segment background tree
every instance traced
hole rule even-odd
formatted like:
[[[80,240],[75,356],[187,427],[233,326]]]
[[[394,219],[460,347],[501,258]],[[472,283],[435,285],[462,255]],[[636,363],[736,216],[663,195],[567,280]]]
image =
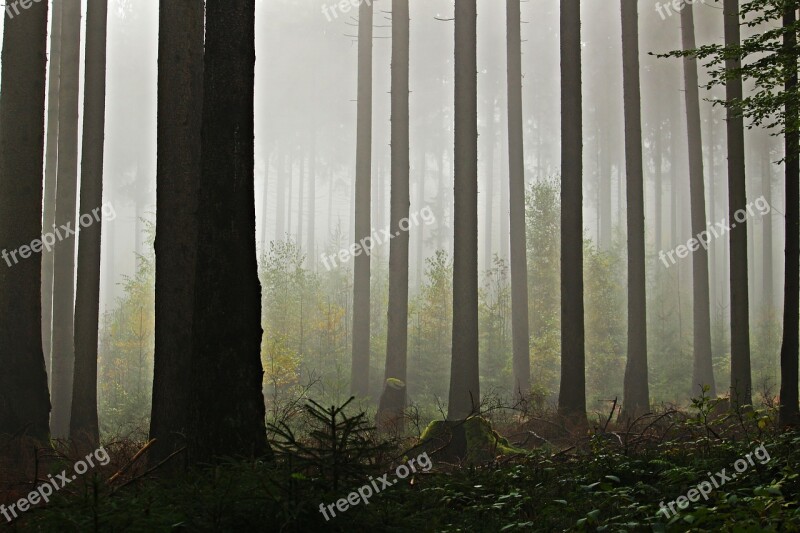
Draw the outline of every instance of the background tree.
[[[530,359],[527,272],[527,257],[525,227],[525,177],[523,139],[522,81],[521,54],[521,17],[519,0],[506,0],[507,20],[507,54],[508,126],[510,213],[510,253],[512,314],[513,370],[514,379],[513,390],[515,397],[526,397],[530,392]]]
[[[206,14],[201,151],[202,170],[198,201],[198,239],[194,296],[193,353],[191,379],[193,417],[189,432],[190,462],[204,462],[222,456],[261,456],[269,452],[265,428],[265,408],[262,387],[263,371],[260,358],[261,336],[261,294],[256,261],[254,176],[254,130],[255,0],[209,0],[206,4]]]
[[[478,311],[478,240],[477,141],[477,58],[476,54],[477,34],[476,30],[477,10],[476,0],[459,0],[455,5],[455,77],[454,130],[455,134],[454,163],[454,208],[453,311],[452,347],[448,416],[448,420],[462,420],[475,412],[480,402],[479,367]]]
[[[708,396],[716,397],[711,346],[708,258],[707,246],[702,246],[693,252],[693,343],[694,361],[692,379],[692,396],[700,396],[705,385],[709,387]],[[687,122],[689,163],[689,170],[692,235],[698,235],[706,230],[707,222],[705,202],[704,176],[697,62],[693,57],[683,57],[684,77],[684,90]],[[684,49],[695,49],[693,5],[687,4],[681,12],[681,27],[682,45]]]
[[[409,179],[409,0],[392,0],[392,48],[391,71],[392,78],[391,141],[391,187],[390,232],[397,236],[390,241],[388,315],[385,379],[378,414],[379,425],[392,425],[402,430],[406,396],[408,336],[409,248],[409,232],[401,230],[400,221],[408,218],[410,202]]]
[[[583,169],[581,50],[580,19],[580,4],[578,0],[562,0],[560,20],[561,52],[561,117],[562,135],[561,162],[562,168],[561,187],[561,382],[559,391],[559,411],[562,415],[573,417],[577,423],[586,423],[585,330],[583,260],[583,206],[582,179]]]
[[[203,103],[204,0],[161,0],[159,4],[158,99],[157,132],[157,198],[158,212],[155,243],[155,266],[156,272],[154,374],[150,437],[157,440],[150,453],[149,459],[156,464],[181,446],[190,415],[190,387],[186,378],[191,374],[195,265],[198,230],[196,214],[201,172],[201,127]]]
[[[102,223],[96,219],[88,225],[81,227],[78,250],[78,269],[75,308],[75,362],[70,425],[70,437],[88,450],[94,450],[99,443],[99,431],[97,407],[97,369],[100,291],[101,235]],[[80,207],[81,219],[103,205],[103,161],[105,118],[107,7],[107,0],[88,0],[87,6],[84,103]]]
[[[51,391],[53,406],[51,422],[52,435],[56,438],[65,438],[69,435],[74,365],[74,306],[75,254],[76,238],[65,229],[75,230],[75,217],[77,198],[80,35],[81,0],[63,0],[63,14],[61,36],[58,152],[58,166],[55,229],[50,229],[63,237],[54,246],[53,311],[52,357],[51,366]]]
[[[358,78],[355,198],[355,235],[354,242],[359,243],[371,234],[371,198],[372,78],[372,39],[373,7],[372,2],[361,2],[359,9],[358,36]],[[351,393],[360,396],[367,396],[369,386],[370,344],[370,255],[363,252],[354,258],[353,305],[353,328]]]
[[[0,308],[4,316],[0,323],[0,434],[16,434],[24,432],[43,441],[49,437],[49,418],[50,407],[45,366],[41,340],[41,263],[30,258],[31,250],[24,250],[41,237],[42,198],[42,163],[44,147],[44,137],[47,31],[47,2],[33,4],[24,14],[5,18],[2,51],[2,76],[0,80],[0,152],[0,246],[5,264],[0,264]],[[34,259],[42,248],[39,240],[38,252],[32,245]],[[18,256],[6,255],[16,251]]]
[[[649,395],[647,341],[644,212],[644,193],[642,151],[641,104],[639,73],[638,12],[636,0],[621,0],[624,117],[628,252],[628,335],[627,360],[624,381],[624,399],[622,416],[628,419],[649,410]]]

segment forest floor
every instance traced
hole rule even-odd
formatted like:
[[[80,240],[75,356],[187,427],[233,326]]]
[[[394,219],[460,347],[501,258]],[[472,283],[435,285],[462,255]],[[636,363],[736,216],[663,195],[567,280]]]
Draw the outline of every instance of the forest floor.
[[[363,531],[410,532],[501,531],[800,531],[799,495],[800,431],[778,431],[774,426],[774,409],[758,409],[742,413],[716,414],[711,402],[700,401],[689,411],[666,409],[625,425],[602,419],[591,429],[568,433],[557,418],[529,417],[512,425],[495,423],[502,434],[519,436],[518,442],[496,441],[494,453],[471,455],[471,461],[458,464],[445,460],[442,448],[418,447],[410,438],[388,442],[368,438],[366,415],[347,416],[341,411],[307,408],[309,414],[316,411],[319,427],[349,427],[351,436],[340,442],[328,441],[324,429],[297,438],[287,426],[272,426],[274,459],[266,461],[229,461],[214,467],[167,475],[162,469],[150,470],[142,453],[134,460],[143,443],[122,440],[104,443],[110,461],[85,473],[9,523],[0,515],[0,523],[12,531],[105,532],[218,531]],[[72,470],[84,455],[49,450],[35,465],[26,465],[28,482],[11,481],[25,469],[0,465],[0,502],[8,506],[48,479],[46,475]]]

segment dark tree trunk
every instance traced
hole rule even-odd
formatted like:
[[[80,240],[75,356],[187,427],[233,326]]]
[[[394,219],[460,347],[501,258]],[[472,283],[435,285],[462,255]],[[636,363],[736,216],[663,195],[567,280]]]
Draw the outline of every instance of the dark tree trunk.
[[[708,236],[703,244],[696,249],[692,255],[693,267],[693,347],[694,359],[692,379],[692,396],[700,396],[705,385],[709,387],[708,396],[716,397],[711,346],[708,256],[707,247],[711,237]],[[704,175],[698,77],[696,59],[686,56],[683,60],[685,99],[688,134],[689,171],[692,236],[706,233],[707,223],[704,184]],[[681,24],[682,46],[686,51],[695,49],[693,6],[688,3],[681,12]]]
[[[580,0],[562,0],[560,21],[561,49],[561,122],[562,126],[561,239],[561,380],[559,398],[559,412],[581,424],[586,424],[585,352],[583,283],[582,152],[582,109],[580,19]]]
[[[77,199],[79,78],[81,0],[63,0],[62,43],[60,62],[60,81],[57,195],[56,202],[56,234],[60,228],[75,228],[75,214]],[[75,239],[73,235],[66,236],[66,230],[60,230],[63,239],[54,246],[53,310],[52,371],[51,385],[53,407],[51,421],[51,431],[54,438],[66,438],[69,434],[71,406],[73,388],[74,350],[73,329],[74,325]]]
[[[261,319],[261,294],[256,256],[254,190],[254,130],[255,0],[207,0],[206,38],[204,61],[202,137],[201,150],[202,169],[198,203],[198,239],[194,298],[193,361],[191,379],[193,416],[189,436],[190,462],[203,462],[222,456],[262,456],[270,453],[265,428],[265,405],[262,391],[263,375],[260,354],[262,336]]]
[[[798,404],[798,323],[800,319],[800,180],[800,151],[798,130],[798,103],[792,99],[786,103],[785,166],[785,222],[786,226],[784,312],[783,323],[783,336],[780,356],[781,362],[781,379],[779,421],[782,426],[795,425],[800,424],[800,412]],[[790,51],[787,70],[788,74],[785,84],[785,92],[792,95],[797,89],[798,80],[796,56]],[[797,44],[796,32],[792,30],[784,33],[784,49],[795,51]],[[784,11],[783,23],[784,27],[793,27],[796,22],[796,14],[793,7]]]
[[[645,238],[644,231],[644,203],[639,69],[638,14],[636,0],[621,0],[622,18],[623,79],[624,99],[628,255],[628,329],[627,362],[624,379],[624,391],[623,418],[632,418],[649,410],[649,397],[646,316]]]
[[[41,262],[37,260],[41,248],[42,212],[42,168],[44,147],[47,29],[47,2],[33,4],[27,11],[12,18],[6,16],[3,36],[2,57],[2,77],[0,81],[0,123],[6,127],[0,127],[0,247],[4,264],[0,264],[0,370],[0,434],[24,433],[46,442],[49,436],[49,418],[50,407],[44,358],[42,350],[41,291]],[[38,241],[39,250],[29,244]]]
[[[390,226],[392,234],[397,236],[390,241],[388,315],[385,379],[377,419],[379,427],[386,429],[392,428],[402,430],[406,397],[408,326],[409,236],[409,232],[401,230],[400,221],[409,216],[410,197],[409,190],[409,0],[392,0],[391,110],[391,191]]]
[[[99,443],[99,432],[97,406],[97,371],[100,285],[101,241],[101,218],[92,216],[92,211],[99,209],[103,202],[103,169],[105,118],[107,7],[107,0],[87,0],[84,111],[81,176],[80,213],[81,230],[78,249],[78,268],[75,310],[75,359],[72,407],[70,421],[70,435],[72,440],[89,451],[94,450]],[[85,226],[83,221],[88,215],[90,223]]]
[[[455,81],[454,130],[455,136],[454,159],[454,208],[453,311],[452,349],[448,415],[448,421],[462,420],[476,412],[480,403],[479,367],[478,306],[478,249],[477,130],[477,77],[476,34],[477,10],[476,0],[460,0],[455,3]]]
[[[372,63],[373,7],[371,2],[362,2],[359,9],[358,53],[357,133],[354,220],[354,242],[359,243],[371,234],[371,162],[372,110]],[[370,256],[363,252],[354,258],[353,307],[353,331],[351,385],[351,394],[358,396],[367,396],[369,387],[370,341]]]
[[[747,221],[741,222],[735,221],[734,216],[739,210],[746,210],[746,192],[743,118],[731,108],[727,109],[728,177],[729,210],[728,215],[730,248],[731,338],[731,390],[732,406],[750,405],[752,401],[749,318],[747,227]],[[724,0],[724,31],[726,47],[739,46],[740,40],[739,5],[738,0]],[[726,84],[726,101],[741,101],[743,94],[741,76],[728,80]],[[726,59],[725,68],[732,71],[742,65],[738,59]]]
[[[192,340],[194,304],[196,248],[198,244],[198,224],[196,216],[201,172],[201,125],[203,105],[204,0],[160,0],[159,15],[157,152],[157,204],[158,210],[155,245],[156,267],[154,377],[150,437],[158,440],[148,455],[151,463],[158,463],[185,444],[183,437],[190,422],[191,392],[188,380],[193,365]]]
[[[530,392],[530,369],[528,303],[527,258],[525,222],[525,184],[523,140],[522,78],[521,47],[521,25],[520,0],[506,0],[507,14],[507,47],[508,133],[509,143],[510,252],[512,314],[513,376],[513,391],[515,399],[526,398]],[[582,325],[582,300],[580,325]],[[582,248],[582,236],[579,241]]]
[[[45,172],[42,233],[51,232],[55,223],[57,166],[58,156],[58,138],[61,30],[63,2],[53,2],[51,25],[47,103],[47,126],[45,156]],[[50,371],[52,336],[53,275],[54,255],[52,250],[43,249],[42,254],[42,332],[43,350],[48,376]]]

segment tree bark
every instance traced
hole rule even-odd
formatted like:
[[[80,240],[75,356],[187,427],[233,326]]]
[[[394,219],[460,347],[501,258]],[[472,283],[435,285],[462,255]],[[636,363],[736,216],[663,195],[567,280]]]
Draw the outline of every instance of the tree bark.
[[[694,357],[691,394],[696,397],[700,396],[705,386],[709,386],[708,395],[712,398],[716,396],[711,347],[708,256],[707,245],[711,238],[706,230],[707,224],[704,183],[704,174],[697,60],[690,57],[683,57],[686,116],[687,116],[691,218],[692,234],[696,236],[704,232],[707,236],[705,243],[692,253],[693,271],[693,351]],[[696,48],[695,42],[693,8],[692,4],[687,4],[681,12],[681,24],[682,46],[684,50],[692,50]]]
[[[526,398],[531,391],[528,302],[527,255],[525,224],[525,185],[523,129],[521,41],[521,23],[520,0],[506,0],[507,14],[507,62],[509,173],[509,206],[511,293],[512,305],[513,391],[515,400]],[[582,235],[580,240],[582,248]]]
[[[372,98],[372,37],[373,9],[372,2],[361,2],[359,10],[358,53],[357,135],[354,222],[354,243],[361,243],[363,239],[368,238],[371,232],[371,176]],[[363,252],[354,258],[353,307],[353,331],[351,385],[351,394],[358,396],[367,396],[369,388],[370,342],[370,256]]]
[[[41,263],[37,258],[35,246],[28,245],[41,238],[42,222],[42,168],[44,147],[47,29],[47,2],[33,4],[26,12],[13,17],[6,16],[3,36],[2,57],[2,77],[0,81],[0,123],[6,127],[0,127],[0,247],[4,264],[0,264],[0,308],[3,314],[0,327],[0,434],[26,434],[45,442],[49,436],[49,418],[50,407],[44,358],[42,350]],[[34,248],[33,259],[24,248]]]
[[[193,363],[192,336],[194,317],[195,265],[198,240],[198,222],[196,217],[201,171],[201,126],[203,107],[204,0],[159,0],[159,19],[157,149],[157,202],[158,210],[155,245],[155,261],[156,265],[154,374],[150,437],[157,440],[149,454],[150,463],[157,464],[185,444],[183,437],[190,423],[191,409],[191,390],[188,381]]]
[[[734,219],[734,215],[740,210],[745,210],[747,201],[746,192],[743,118],[731,108],[727,108],[728,183],[729,195],[729,205],[728,222],[731,228],[729,232],[730,249],[731,347],[731,389],[732,407],[752,404],[751,366],[750,353],[747,228],[747,221],[739,222]],[[723,0],[725,46],[740,46],[739,4],[738,0]],[[726,82],[726,98],[727,102],[740,101],[743,95],[741,76],[736,76]],[[741,67],[741,61],[734,57],[725,60],[725,68],[730,71]]]
[[[644,210],[644,193],[642,156],[641,111],[639,72],[638,19],[637,0],[621,0],[622,23],[623,77],[624,103],[627,219],[628,249],[628,329],[627,362],[624,379],[624,389],[623,418],[633,418],[649,410],[648,356],[647,351]]]
[[[377,417],[378,427],[384,429],[393,428],[402,431],[404,424],[403,414],[406,403],[408,325],[409,230],[403,231],[399,222],[409,216],[410,197],[409,188],[409,27],[409,0],[392,0],[391,110],[391,172],[390,231],[395,237],[390,241],[388,315],[385,379]]]
[[[194,300],[193,355],[191,378],[193,418],[189,433],[189,462],[206,462],[222,456],[264,456],[270,452],[265,429],[265,405],[262,391],[263,375],[260,353],[262,336],[261,319],[261,290],[256,259],[254,177],[254,126],[255,0],[207,0],[206,5],[206,35],[204,63],[201,157],[202,167],[198,204],[198,238]]]
[[[45,156],[45,175],[43,209],[43,233],[51,231],[55,223],[57,166],[58,156],[58,136],[61,32],[63,2],[53,2],[51,22],[47,106],[47,126]],[[54,261],[54,251],[45,249],[42,253],[42,327],[43,351],[48,375],[50,375],[52,336],[53,275]]]
[[[74,313],[75,251],[76,240],[74,235],[67,236],[66,228],[75,229],[75,215],[77,199],[79,79],[81,1],[77,0],[63,0],[62,43],[60,62],[59,128],[56,212],[56,236],[60,233],[62,238],[54,247],[53,311],[53,331],[51,373],[53,407],[51,421],[51,430],[54,438],[65,438],[69,435],[74,365]]]
[[[478,308],[478,244],[477,131],[477,77],[476,34],[477,10],[476,0],[458,0],[455,4],[455,29],[454,166],[454,210],[453,309],[452,348],[448,414],[447,419],[453,421],[462,420],[476,412],[480,403],[479,367]]]
[[[75,311],[75,359],[72,407],[70,421],[70,436],[74,443],[88,451],[96,449],[99,443],[99,431],[97,407],[97,371],[99,315],[101,246],[101,217],[92,215],[92,211],[100,209],[103,203],[103,171],[105,116],[107,13],[107,0],[87,0],[84,108],[81,177],[80,214],[81,230],[78,249],[78,266]],[[88,225],[83,224],[87,216],[89,221]]]
[[[781,377],[779,423],[783,426],[800,424],[800,407],[798,403],[798,323],[800,319],[800,147],[800,136],[797,129],[799,115],[798,104],[795,100],[788,100],[785,108],[786,118],[785,147],[785,221],[786,227],[783,335],[780,355],[781,365]],[[787,52],[787,78],[785,82],[785,93],[790,94],[796,93],[798,82],[796,50],[797,40],[795,30],[785,32],[783,45]],[[785,9],[783,19],[784,28],[792,28],[796,22],[796,13],[793,7]]]

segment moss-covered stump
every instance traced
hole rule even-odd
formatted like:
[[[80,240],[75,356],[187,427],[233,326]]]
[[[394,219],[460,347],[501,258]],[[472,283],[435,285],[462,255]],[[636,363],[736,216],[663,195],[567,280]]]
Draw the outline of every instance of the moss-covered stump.
[[[464,421],[445,421],[439,420],[431,422],[423,432],[420,439],[422,449],[433,455],[436,460],[451,462],[465,462],[469,464],[479,464],[488,462],[500,455],[525,453],[525,450],[513,447],[506,438],[498,434],[487,420],[478,416],[473,416]]]

